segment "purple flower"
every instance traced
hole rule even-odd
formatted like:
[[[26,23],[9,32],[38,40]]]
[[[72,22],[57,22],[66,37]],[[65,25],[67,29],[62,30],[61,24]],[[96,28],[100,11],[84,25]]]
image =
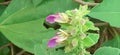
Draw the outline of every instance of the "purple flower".
[[[62,43],[63,41],[67,39],[67,37],[64,37],[57,35],[55,37],[51,38],[48,42],[48,47],[51,48],[55,47],[58,43]]]
[[[46,21],[52,24],[53,23],[55,23],[55,19],[60,17],[58,16],[60,15],[54,14],[56,15],[51,15],[47,16]]]
[[[60,29],[58,30],[61,32],[57,32],[55,36],[48,41],[48,47],[51,48],[55,47],[57,44],[63,43],[63,41],[64,41],[68,38],[68,34],[64,31]]]
[[[46,20],[48,23],[52,23],[51,24],[56,22],[61,23],[67,23],[69,20],[68,16],[64,13],[60,13],[56,14],[47,16]]]
[[[59,39],[59,36],[56,36],[52,38],[48,41],[48,47],[51,48],[55,47],[57,44],[56,40]]]

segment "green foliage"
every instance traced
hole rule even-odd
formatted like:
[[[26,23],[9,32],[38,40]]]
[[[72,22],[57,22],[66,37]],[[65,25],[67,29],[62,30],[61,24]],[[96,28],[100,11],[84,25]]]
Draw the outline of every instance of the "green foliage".
[[[1,32],[12,42],[21,48],[25,49],[26,51],[33,52],[34,47],[33,46],[38,43],[41,43],[41,40],[52,37],[54,35],[54,31],[53,30],[49,30],[45,29],[42,25],[42,23],[39,23],[43,21],[44,20],[40,19],[38,20],[32,21],[16,24],[10,25],[6,25],[2,27],[4,28],[1,28]]]
[[[96,44],[99,38],[99,34],[89,33],[88,35],[83,41],[84,46],[87,48],[95,44],[95,42]]]
[[[120,3],[120,0],[113,0],[115,1],[111,0],[102,0],[104,1],[100,4],[96,6],[92,9],[90,14],[89,15],[89,16],[99,19],[103,21],[109,22],[112,26],[119,27],[120,27],[120,24],[117,23],[120,23],[119,21],[120,19],[120,7],[117,6],[120,5],[119,1]]]
[[[44,40],[42,44],[37,44],[33,47],[35,47],[34,50],[35,51],[35,55],[42,55],[40,54],[45,55],[65,55],[65,54],[62,50],[58,49],[58,50],[48,48],[46,43],[49,42],[46,40],[48,39]]]
[[[116,35],[113,39],[103,43],[102,46],[109,46],[113,47],[118,48],[120,49],[120,36]]]
[[[43,23],[45,19],[46,15],[53,13],[60,12],[64,11],[68,9],[73,9],[79,6],[71,0],[58,0],[60,1],[56,0],[50,0],[52,1],[48,0],[12,0],[8,7],[6,9],[3,13],[0,18],[0,30],[4,35],[6,38],[19,47],[23,49],[32,53],[34,53],[34,45],[41,43],[42,40],[51,38],[54,34],[57,31],[55,31],[51,29],[47,30],[43,25]],[[4,10],[3,8],[0,12],[2,13],[3,9]]]
[[[1,32],[0,34],[0,47],[8,43],[9,43],[9,42]],[[9,51],[9,48],[4,48],[0,50],[0,55],[8,55]]]
[[[0,17],[1,15],[5,9],[7,7],[5,6],[0,6]]]
[[[5,48],[1,50],[0,51],[0,55],[9,55],[9,50],[10,52],[9,48]]]
[[[0,47],[5,44],[9,43],[9,42],[1,32],[0,34]]]
[[[119,55],[120,53],[120,49],[116,48],[108,47],[102,47],[100,48],[96,51],[95,51],[94,55]]]
[[[48,39],[49,39],[54,36],[56,31],[52,29],[46,29],[43,25],[44,21],[46,16],[50,14],[61,13],[65,12],[67,10],[71,10],[77,8],[78,8],[79,4],[76,3],[72,0],[12,0],[10,4],[7,6],[0,6],[0,47],[6,44],[10,41],[11,42],[17,46],[23,49],[36,55],[69,55],[84,54],[82,53],[86,50],[85,49],[93,45],[97,42],[99,38],[99,34],[97,33],[92,33],[88,31],[91,30],[95,31],[100,29],[96,28],[92,22],[88,20],[83,27],[79,26],[80,27],[76,30],[78,31],[76,36],[80,37],[79,36],[80,32],[81,32],[79,28],[80,28],[84,29],[81,31],[85,33],[82,34],[86,34],[85,37],[86,38],[81,39],[77,38],[75,40],[71,40],[75,43],[72,43],[73,44],[77,43],[78,46],[74,48],[74,50],[68,53],[64,53],[66,52],[62,51],[66,49],[61,49],[59,46],[55,48],[52,49],[47,47],[47,45]],[[90,16],[109,23],[113,26],[118,27],[120,27],[119,21],[120,19],[120,7],[118,7],[120,0],[103,0],[103,2],[96,6],[92,9],[89,15]],[[106,42],[104,42],[102,46],[111,46],[109,47],[102,47],[95,51],[94,55],[119,55],[120,53],[120,38],[119,36],[115,36],[115,38]],[[81,17],[81,16],[85,14],[90,11],[83,12],[88,9],[86,8],[88,7],[83,7],[83,9],[81,8],[82,6],[80,8],[81,10],[79,14],[76,14],[82,18],[87,18],[84,16],[85,17]],[[8,55],[9,51],[10,51],[9,48],[5,48],[1,50],[0,51],[0,55]],[[79,23],[80,20],[76,20],[76,22],[79,21],[77,22],[75,28],[78,24],[79,25],[84,24],[84,22],[83,22],[80,24]],[[59,24],[62,25],[62,28],[69,26],[68,24]],[[89,2],[93,2],[93,0],[83,0]],[[66,50],[71,50],[71,44],[70,42],[70,45],[68,49]],[[71,15],[73,15],[69,13],[70,11],[67,12],[71,19]],[[0,2],[6,1],[4,0],[0,0]],[[89,55],[89,52],[84,52],[87,54]],[[51,26],[55,26],[53,25],[48,25]],[[80,41],[80,43],[77,42]],[[73,12],[72,10],[71,12]],[[84,37],[84,35],[82,36]]]
[[[6,0],[0,0],[0,2],[4,2]]]
[[[1,16],[0,19],[1,17],[0,22],[1,25],[6,25],[20,23],[34,20],[39,19],[37,16],[36,11],[34,7],[32,2],[27,0],[23,0],[17,1],[19,0],[13,0],[10,5],[9,5]],[[34,14],[34,15],[33,16],[33,14]],[[22,21],[21,22],[21,20],[22,20]]]
[[[38,13],[40,17],[45,17],[50,14],[58,13],[59,12],[63,12],[67,10],[75,9],[75,8],[79,7],[79,4],[76,3],[72,0],[42,0],[41,3],[38,4],[36,8],[37,8],[37,13]],[[40,0],[38,0],[38,1],[39,1]]]
[[[37,6],[43,2],[45,0],[32,0],[32,1],[35,7],[36,6]]]

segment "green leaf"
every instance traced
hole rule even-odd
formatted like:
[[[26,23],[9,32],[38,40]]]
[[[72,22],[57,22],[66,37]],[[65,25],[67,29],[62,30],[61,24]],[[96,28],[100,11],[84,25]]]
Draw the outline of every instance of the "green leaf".
[[[12,1],[1,16],[0,19],[0,30],[4,35],[6,38],[19,47],[29,52],[34,53],[34,45],[37,44],[41,43],[41,41],[45,39],[49,39],[54,36],[54,35],[56,31],[52,30],[53,29],[48,29],[48,30],[44,28],[43,23],[45,19],[44,19],[48,14],[57,13],[55,12],[60,12],[64,11],[68,9],[73,9],[79,6],[79,5],[74,2],[71,0],[58,0],[60,1],[56,0],[39,0],[41,1],[36,0],[32,1],[34,0],[12,0]]]
[[[103,2],[97,6],[94,7],[91,11],[89,15],[90,16],[94,18],[100,19],[100,20],[108,22],[113,26],[118,27],[120,27],[120,23],[119,25],[120,21],[119,23],[120,17],[120,7],[117,6],[120,5],[119,1],[120,3],[120,0],[113,0],[115,1],[111,0],[103,0]]]
[[[6,0],[0,0],[0,2],[4,2]]]
[[[40,17],[46,17],[47,15],[56,13],[61,12],[66,12],[64,11],[74,9],[79,7],[79,4],[76,3],[72,0],[42,0],[42,1],[37,8],[37,13],[39,13]]]
[[[36,13],[35,7],[34,6],[32,2],[31,1],[33,0],[19,0],[21,1],[17,0],[13,0],[10,5],[9,5],[1,16],[0,19],[0,24],[5,25],[13,24],[25,22],[33,20],[39,19],[37,14]],[[34,15],[33,16],[33,14],[34,14]]]
[[[5,45],[5,44],[9,43],[9,42],[1,32],[0,35],[0,47]],[[9,55],[9,48],[7,47],[0,50],[0,55]]]
[[[0,47],[8,43],[9,43],[9,42],[1,32],[0,34]]]
[[[4,11],[6,7],[7,6],[0,6],[0,17],[1,15]]]
[[[9,42],[1,32],[0,35],[0,47],[5,45],[5,44],[9,43]],[[0,50],[0,55],[9,55],[9,51],[10,51],[8,47],[4,48]]]
[[[9,48],[5,48],[1,50],[0,51],[0,55],[9,55],[10,48],[9,50]]]
[[[120,55],[120,49],[116,48],[108,47],[103,47],[99,48],[99,49],[95,51],[94,55]]]
[[[95,44],[95,42],[96,44],[99,38],[99,34],[89,33],[87,37],[84,39],[83,38],[83,43],[86,48],[87,48]]]
[[[55,31],[50,29],[50,30],[45,29],[42,25],[42,21],[44,20],[38,19],[40,20],[31,21],[17,24],[11,25],[6,25],[1,28],[1,32],[13,43],[17,45],[19,47],[25,49],[25,50],[33,53],[34,45],[37,43],[41,43],[41,39],[42,40],[47,38],[48,39],[54,35]]]
[[[51,54],[52,55],[67,55],[66,52],[65,54],[63,50],[58,50],[53,52],[51,51],[50,50]]]
[[[108,46],[115,47],[120,49],[120,35],[119,37],[118,35],[113,38],[113,39],[103,43],[102,46]]]
[[[83,31],[85,32],[89,30],[99,30],[99,28],[95,27],[93,22],[89,21],[87,21],[83,27]]]
[[[46,43],[47,43],[48,40],[47,39],[43,41],[42,44],[36,44],[34,47],[35,55],[65,55],[64,51],[59,49],[57,50],[53,48],[52,50],[52,48],[48,48]]]
[[[34,49],[35,55],[50,55],[48,52],[47,48],[47,44],[36,44],[34,47]]]
[[[40,5],[43,0],[32,0],[34,5],[35,6],[39,6],[39,3]]]

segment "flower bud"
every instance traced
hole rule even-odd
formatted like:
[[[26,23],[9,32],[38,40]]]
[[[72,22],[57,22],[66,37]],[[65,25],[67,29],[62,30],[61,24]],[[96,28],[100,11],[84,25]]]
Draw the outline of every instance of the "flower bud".
[[[69,18],[68,15],[67,15],[64,13],[59,13],[58,16],[59,14],[59,18],[56,18],[55,21],[59,23],[68,23],[69,22]]]
[[[69,18],[68,15],[67,15],[64,13],[60,13],[56,14],[47,16],[46,20],[48,23],[52,23],[51,24],[56,22],[61,23],[65,23],[69,22]]]
[[[55,23],[55,19],[60,17],[59,16],[58,14],[54,14],[56,15],[51,15],[47,16],[46,21],[51,24],[54,23]]]
[[[51,48],[55,47],[58,43],[63,43],[61,42],[65,41],[68,37],[67,38],[68,34],[62,30],[59,31],[61,32],[57,32],[55,36],[48,41],[48,47]]]
[[[59,39],[59,36],[56,36],[52,38],[48,41],[48,47],[51,48],[55,47],[57,44],[56,40]]]

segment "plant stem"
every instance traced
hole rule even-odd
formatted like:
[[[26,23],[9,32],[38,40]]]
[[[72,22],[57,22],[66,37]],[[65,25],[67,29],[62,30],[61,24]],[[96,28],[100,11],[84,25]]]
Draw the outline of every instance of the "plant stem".
[[[9,1],[4,2],[0,3],[0,5],[7,5],[11,2]]]
[[[94,6],[95,6],[100,3],[94,3],[86,2],[82,0],[74,0],[77,2],[81,4],[82,5]]]
[[[0,51],[1,50],[11,45],[11,43],[7,43],[9,44],[6,44],[0,47]]]

